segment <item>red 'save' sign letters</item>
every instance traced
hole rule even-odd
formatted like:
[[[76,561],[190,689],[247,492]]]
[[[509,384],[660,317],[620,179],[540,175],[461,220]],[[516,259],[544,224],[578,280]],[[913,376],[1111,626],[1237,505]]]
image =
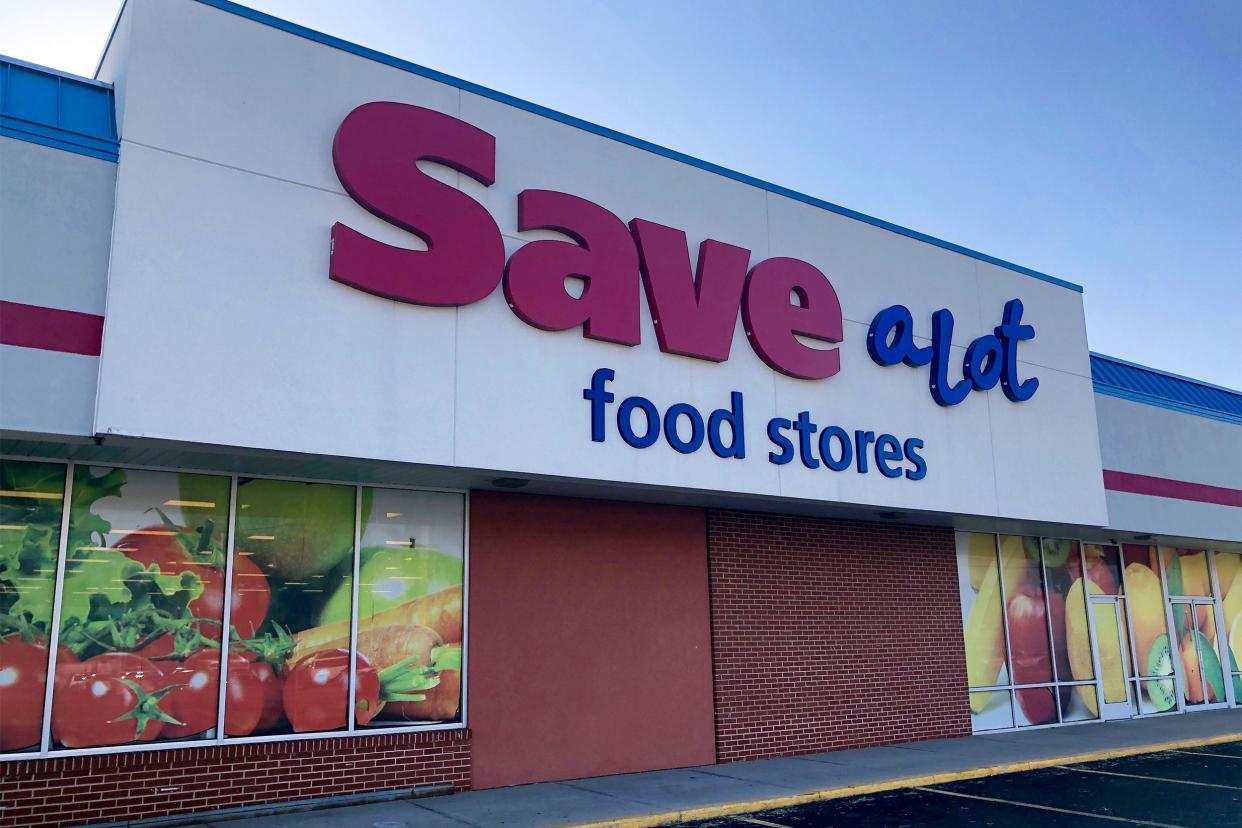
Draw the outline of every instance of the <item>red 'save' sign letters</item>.
[[[518,197],[518,230],[549,229],[564,233],[574,241],[536,240],[519,247],[506,264],[501,232],[489,211],[465,193],[430,177],[415,166],[419,159],[444,164],[488,187],[495,182],[495,137],[444,113],[406,104],[376,101],[355,108],[340,125],[333,144],[333,160],[339,178],[349,195],[370,213],[423,239],[429,249],[420,252],[380,243],[339,222],[332,227],[331,279],[370,293],[407,303],[437,306],[464,306],[488,297],[500,282],[513,312],[530,325],[550,331],[582,326],[586,337],[632,346],[640,343],[640,283],[646,294],[662,351],[718,362],[728,360],[739,309],[752,348],[771,368],[796,378],[823,379],[840,372],[838,350],[806,345],[799,336],[828,345],[842,342],[843,328],[840,303],[830,281],[811,264],[791,258],[771,258],[750,267],[750,250],[712,240],[701,243],[693,270],[684,232],[635,217],[628,225],[602,206],[572,195],[544,190],[523,190]],[[581,277],[586,287],[576,298],[564,287],[567,277]]]

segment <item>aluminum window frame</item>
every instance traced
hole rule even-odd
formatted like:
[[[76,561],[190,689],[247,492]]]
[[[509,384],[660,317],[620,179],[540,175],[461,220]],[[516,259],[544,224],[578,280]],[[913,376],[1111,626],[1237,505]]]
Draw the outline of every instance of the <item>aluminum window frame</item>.
[[[1121,574],[1121,594],[1128,637],[1127,645],[1130,651],[1132,676],[1126,676],[1126,681],[1130,686],[1137,712],[1135,717],[1144,718],[1173,715],[1184,712],[1182,688],[1180,676],[1181,667],[1180,656],[1176,652],[1177,643],[1172,629],[1171,606],[1167,590],[1166,576],[1160,545],[1142,544],[1156,549],[1156,567],[1154,573],[1160,585],[1163,613],[1165,624],[1163,632],[1170,646],[1173,673],[1162,676],[1146,675],[1144,668],[1147,654],[1139,654],[1134,630],[1135,626],[1131,611],[1134,602],[1129,588],[1127,571],[1129,567],[1125,562],[1124,544],[1117,544]],[[1174,682],[1175,705],[1170,710],[1143,712],[1142,707],[1142,695],[1145,683],[1170,680]]]
[[[1180,655],[1180,632],[1175,641],[1171,633],[1170,646],[1177,657],[1173,658],[1178,676],[1178,712],[1191,712],[1238,707],[1242,702],[1234,692],[1233,675],[1242,675],[1242,670],[1236,673],[1230,669],[1228,658],[1230,654],[1228,635],[1230,631],[1225,628],[1223,609],[1224,600],[1217,570],[1216,559],[1218,554],[1242,554],[1226,550],[1213,549],[1207,546],[1187,546],[1157,545],[1158,559],[1161,569],[1161,580],[1166,606],[1167,622],[1170,630],[1174,630],[1173,615],[1173,604],[1190,605],[1192,614],[1198,606],[1209,606],[1215,627],[1216,643],[1224,687],[1224,698],[1215,702],[1207,702],[1207,677],[1200,666],[1201,689],[1205,700],[1195,704],[1186,703],[1185,696],[1187,686]],[[1167,589],[1167,557],[1177,557],[1179,547],[1203,552],[1208,575],[1208,595],[1193,595],[1185,593],[1169,593]]]
[[[1225,623],[1224,606],[1228,585],[1221,585],[1217,567],[1217,559],[1219,555],[1236,555],[1242,564],[1242,552],[1235,552],[1231,550],[1211,549],[1208,554],[1210,583],[1214,599],[1214,616],[1218,638],[1218,646],[1229,660],[1222,659],[1222,669],[1226,691],[1226,697],[1229,707],[1237,707],[1242,705],[1242,698],[1238,697],[1234,681],[1235,677],[1242,677],[1242,664],[1238,664],[1236,671],[1231,668],[1232,654],[1229,638],[1233,630]]]
[[[1080,572],[1086,574],[1084,539],[1053,535],[1027,534],[1008,532],[980,532],[965,530],[955,530],[955,548],[957,535],[989,535],[993,537],[995,559],[1001,592],[1001,614],[1005,645],[1005,664],[1009,682],[982,687],[967,687],[967,699],[974,692],[1008,692],[1012,725],[975,731],[972,720],[972,733],[985,734],[1025,731],[1077,725],[1102,724],[1108,721],[1102,714],[1102,680],[1096,660],[1098,651],[1089,600],[1084,601],[1085,620],[1092,657],[1094,677],[1089,679],[1058,680],[1055,642],[1052,635],[1046,573],[1044,540],[1064,540],[1075,545],[1079,559]],[[1016,684],[1013,680],[1008,618],[1008,592],[1005,585],[1001,547],[1001,537],[1025,538],[1032,537],[1038,540],[1039,558],[1037,564],[1041,581],[1045,614],[1048,619],[1049,648],[1053,681],[1028,684]],[[1057,720],[1053,722],[1019,725],[1017,690],[1047,688],[1052,689],[1057,711]],[[1058,688],[1083,686],[1094,685],[1097,702],[1097,712],[1095,718],[1066,721]],[[1084,588],[1084,598],[1088,597]]]
[[[1222,671],[1226,698],[1215,702],[1205,702],[1189,706],[1185,700],[1185,676],[1179,652],[1174,649],[1173,674],[1162,676],[1145,675],[1136,648],[1131,598],[1122,543],[1052,535],[1034,535],[1017,532],[982,532],[955,529],[955,536],[984,535],[993,537],[995,558],[1002,597],[1001,610],[1009,683],[975,687],[967,686],[967,696],[977,692],[1008,692],[1013,725],[974,731],[978,733],[994,733],[1116,721],[1103,716],[1103,685],[1091,598],[1112,599],[1121,603],[1117,609],[1125,623],[1128,640],[1120,642],[1130,660],[1133,676],[1126,674],[1124,680],[1132,713],[1128,718],[1151,718],[1193,712],[1242,706],[1242,700],[1234,690],[1232,677],[1242,672],[1232,673],[1222,658]],[[1015,684],[1011,673],[1012,655],[1008,625],[1008,593],[1005,586],[1001,546],[1001,537],[1034,537],[1039,539],[1041,577],[1044,583],[1045,613],[1049,611],[1044,540],[1063,540],[1076,544],[1081,573],[1087,573],[1085,548],[1087,544],[1116,549],[1119,580],[1117,594],[1094,596],[1084,593],[1084,605],[1094,679],[1061,681],[1056,664],[1055,641],[1052,650],[1054,681],[1029,684]],[[1176,555],[1177,547],[1161,544],[1142,544],[1156,549],[1158,567],[1155,574],[1159,582],[1165,625],[1171,648],[1181,646],[1174,639],[1173,607],[1175,603],[1196,607],[1210,606],[1215,622],[1217,648],[1228,648],[1228,636],[1224,626],[1223,596],[1215,557],[1219,554],[1242,554],[1208,547],[1187,547],[1204,552],[1209,578],[1208,595],[1172,594],[1168,588],[1166,555]],[[1065,721],[1059,693],[1055,693],[1059,721],[1036,725],[1019,725],[1017,691],[1025,689],[1087,686],[1092,684],[1096,688],[1097,712],[1096,718]],[[1177,704],[1169,710],[1144,712],[1140,700],[1144,683],[1173,680]],[[1206,692],[1207,677],[1200,676]]]
[[[52,463],[65,466],[65,485],[58,543],[52,617],[48,635],[49,655],[45,682],[41,739],[39,749],[0,753],[0,762],[26,761],[180,749],[213,748],[244,744],[350,738],[399,734],[468,730],[468,694],[470,563],[470,490],[463,488],[390,484],[281,475],[250,474],[209,469],[116,462],[95,462],[37,455],[0,454],[0,461]],[[179,739],[99,747],[54,749],[51,745],[51,707],[55,681],[63,586],[72,498],[73,473],[77,466],[171,473],[200,474],[229,479],[229,508],[226,552],[222,652],[226,652],[230,636],[231,592],[238,478],[344,485],[355,489],[355,509],[351,619],[351,652],[356,652],[358,578],[361,528],[358,518],[363,488],[461,495],[463,501],[462,534],[462,653],[459,721],[430,724],[412,724],[356,729],[351,705],[345,730],[232,737],[224,735],[224,726],[227,695],[227,658],[221,658],[215,737]],[[355,687],[355,664],[350,665],[350,700]]]

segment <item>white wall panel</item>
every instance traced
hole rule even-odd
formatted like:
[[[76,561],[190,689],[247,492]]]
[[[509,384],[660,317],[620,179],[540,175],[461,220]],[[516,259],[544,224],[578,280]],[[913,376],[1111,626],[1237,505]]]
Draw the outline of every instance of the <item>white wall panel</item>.
[[[1065,289],[986,262],[975,260],[974,264],[978,273],[979,310],[982,329],[987,333],[1002,322],[1005,303],[1012,298],[1020,298],[1024,304],[1023,323],[1035,326],[1036,337],[1019,345],[1021,360],[1033,367],[1050,368],[1084,377],[1091,377],[1085,318],[1081,294],[1072,294]]]
[[[0,300],[103,315],[104,311],[114,190],[117,170],[115,163],[11,138],[0,136]]]
[[[1097,393],[1095,401],[1099,423],[1101,454],[1104,468],[1113,470],[1223,487],[1242,489],[1242,426],[1222,421]]]
[[[353,204],[346,196],[243,172],[136,145],[128,145],[118,191],[116,235],[97,422],[97,431],[326,454],[452,463],[455,310],[414,308],[365,294],[328,280],[328,227]],[[356,215],[358,229],[380,235],[379,220]]]
[[[457,115],[459,90],[273,29],[189,0],[130,0],[124,15],[136,18],[129,48],[135,56],[123,84],[136,99],[125,107],[124,139],[337,192],[343,192],[331,164],[331,145],[338,123],[360,102],[358,91],[369,90],[368,100],[391,100],[411,103]]]
[[[768,194],[771,255],[796,257],[814,265],[828,276],[837,292],[846,318],[868,326],[877,312],[893,304],[904,304],[912,313],[916,334],[925,338],[932,335],[931,315],[942,307],[951,309],[955,318],[955,343],[965,346],[973,338],[992,329],[978,324],[978,297],[975,282],[974,259],[918,241],[784,197]]]
[[[4,345],[0,345],[0,430],[43,435],[90,436],[93,432],[93,408],[97,385],[99,357]]]
[[[1242,542],[1242,509],[1232,506],[1175,499],[1115,491],[1106,491],[1110,527],[1125,532],[1143,533],[1169,537],[1197,538],[1212,541]]]
[[[554,190],[579,196],[607,208],[625,223],[636,217],[684,230],[696,261],[698,243],[708,237],[751,250],[753,263],[768,256],[765,192],[720,176],[463,91],[460,118],[497,137],[497,182],[486,188],[464,176],[461,187],[489,209],[504,234],[517,235],[517,194],[524,189]]]
[[[921,452],[929,465],[929,476],[917,481],[904,478],[885,478],[876,469],[872,448],[867,473],[806,468],[799,459],[780,467],[782,496],[881,504],[892,507],[994,515],[996,503],[991,474],[992,453],[988,438],[987,396],[979,392],[951,409],[934,405],[927,389],[927,370],[898,365],[883,370],[871,362],[865,351],[866,325],[847,321],[842,347],[842,371],[828,382],[808,382],[774,374],[779,415],[790,419],[807,409],[820,427],[836,425],[850,433],[861,430],[892,434],[900,440],[919,437],[926,443]],[[961,349],[953,351],[960,360]]]
[[[1020,377],[1039,376],[1041,385],[1034,397],[1020,404],[1010,401],[997,388],[989,394],[991,434],[999,513],[1053,521],[1067,513],[1068,504],[1077,504],[1077,510],[1101,513],[1105,511],[1091,380],[1086,377],[1035,367],[1022,362]]]

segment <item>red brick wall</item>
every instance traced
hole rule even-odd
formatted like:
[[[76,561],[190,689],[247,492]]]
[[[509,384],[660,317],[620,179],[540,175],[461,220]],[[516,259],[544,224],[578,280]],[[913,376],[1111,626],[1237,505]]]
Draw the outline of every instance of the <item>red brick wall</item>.
[[[970,734],[970,725],[953,530],[924,528],[713,510],[708,517],[708,532],[718,761],[725,762]]]
[[[459,790],[470,787],[470,736],[468,731],[435,731],[346,738],[272,742],[0,763],[0,828],[77,825],[176,814],[205,812],[244,806],[447,783]]]

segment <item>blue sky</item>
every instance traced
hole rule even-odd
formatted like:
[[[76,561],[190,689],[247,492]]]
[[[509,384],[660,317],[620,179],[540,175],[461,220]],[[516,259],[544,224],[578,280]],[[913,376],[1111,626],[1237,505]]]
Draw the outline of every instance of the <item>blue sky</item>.
[[[247,0],[247,5],[797,190],[1084,285],[1090,345],[1096,351],[1242,389],[1242,6],[1237,2],[851,2],[693,2],[634,0],[624,3],[380,0]],[[0,0],[0,53],[89,75],[119,4],[114,0]]]

